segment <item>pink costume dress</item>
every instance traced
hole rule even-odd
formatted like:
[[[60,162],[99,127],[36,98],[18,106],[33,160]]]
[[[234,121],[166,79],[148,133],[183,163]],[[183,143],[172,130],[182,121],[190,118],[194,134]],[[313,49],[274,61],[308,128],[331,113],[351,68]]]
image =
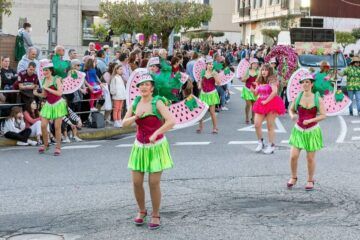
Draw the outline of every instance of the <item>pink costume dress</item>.
[[[272,92],[272,89],[270,84],[264,84],[257,87],[256,91],[258,94],[258,98],[255,102],[253,106],[253,112],[257,113],[258,114],[265,115],[271,113],[275,113],[279,115],[281,115],[285,114],[285,106],[283,100],[278,96],[277,95],[265,105],[261,103],[261,102],[265,100],[269,97]]]

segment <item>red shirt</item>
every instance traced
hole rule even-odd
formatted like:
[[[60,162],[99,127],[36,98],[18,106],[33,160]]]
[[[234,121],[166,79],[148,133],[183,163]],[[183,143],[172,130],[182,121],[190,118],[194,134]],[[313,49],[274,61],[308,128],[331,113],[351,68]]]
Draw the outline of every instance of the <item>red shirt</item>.
[[[39,83],[38,77],[36,73],[32,74],[31,76],[29,75],[28,74],[26,70],[24,70],[18,74],[19,78],[19,83],[21,83],[25,86],[29,86],[34,85],[32,84],[38,85]]]

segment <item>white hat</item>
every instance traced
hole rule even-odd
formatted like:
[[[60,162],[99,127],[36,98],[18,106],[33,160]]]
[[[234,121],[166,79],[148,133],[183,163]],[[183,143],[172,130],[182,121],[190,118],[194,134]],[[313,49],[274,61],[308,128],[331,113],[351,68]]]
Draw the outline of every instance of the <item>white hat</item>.
[[[305,73],[301,78],[299,81],[300,83],[305,80],[308,80],[315,81],[315,79],[313,75],[309,73]]]
[[[250,61],[250,65],[253,63],[259,63],[258,59],[256,58],[251,58]]]
[[[160,60],[159,57],[151,57],[148,62],[148,66],[156,65],[160,64]]]
[[[47,63],[43,66],[43,69],[51,68],[55,67],[53,65],[53,63],[49,62]]]
[[[211,63],[213,63],[213,58],[210,56],[206,56],[205,58],[205,62],[206,64]]]
[[[146,73],[142,75],[141,74],[139,81],[136,85],[138,88],[139,86],[139,85],[145,82],[150,81],[154,81],[151,76],[150,74]]]

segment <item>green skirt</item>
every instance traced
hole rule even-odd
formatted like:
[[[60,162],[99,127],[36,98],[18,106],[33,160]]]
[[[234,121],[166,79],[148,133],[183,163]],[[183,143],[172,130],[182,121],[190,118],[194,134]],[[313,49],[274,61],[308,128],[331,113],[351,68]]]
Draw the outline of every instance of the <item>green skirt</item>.
[[[133,146],[131,152],[128,164],[128,168],[134,171],[144,172],[151,173],[160,172],[166,169],[173,168],[173,162],[170,153],[169,143],[165,137],[164,137],[153,144],[142,144],[136,139]]]
[[[46,119],[50,120],[54,120],[66,116],[68,113],[66,101],[64,99],[60,99],[60,100],[53,104],[51,104],[47,102],[45,104],[42,108],[40,114],[40,116]]]
[[[289,142],[289,144],[296,148],[305,150],[308,152],[314,152],[319,150],[323,148],[323,141],[321,129],[319,125],[315,125],[315,126],[308,129],[303,129],[296,124],[293,128],[291,134]]]
[[[217,90],[213,90],[213,91],[207,93],[202,91],[201,90],[200,95],[199,97],[201,101],[205,103],[209,106],[211,106],[216,105],[220,103],[220,99]]]
[[[241,94],[241,98],[248,101],[256,101],[257,98],[256,97],[253,92],[250,91],[247,87],[243,87],[242,90]]]

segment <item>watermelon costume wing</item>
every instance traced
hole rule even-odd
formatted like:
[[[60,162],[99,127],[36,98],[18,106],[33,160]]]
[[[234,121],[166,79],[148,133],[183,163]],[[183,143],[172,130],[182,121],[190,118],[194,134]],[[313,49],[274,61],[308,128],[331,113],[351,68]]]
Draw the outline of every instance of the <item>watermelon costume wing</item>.
[[[331,116],[338,115],[347,110],[351,103],[351,100],[346,96],[341,93],[339,93],[335,90],[331,90],[333,91],[328,91],[322,96],[324,105],[326,110],[326,115]],[[287,91],[287,96],[289,103],[295,100],[297,96],[302,90],[301,86],[299,82],[301,78],[304,74],[311,74],[308,70],[304,68],[300,68],[292,74],[288,82]],[[335,89],[337,88],[332,86],[331,89]],[[341,95],[341,98],[337,98],[338,95]]]
[[[70,94],[75,92],[76,91],[83,85],[85,77],[85,73],[76,70],[74,71],[70,71],[68,76],[67,77],[63,79],[63,94]]]
[[[225,68],[225,70],[221,70],[218,75],[221,81],[221,86],[228,84],[230,82],[231,82],[235,75],[232,71],[229,70],[231,69]]]
[[[250,64],[248,60],[244,59],[242,59],[239,63],[237,67],[236,74],[236,78],[241,79],[245,74],[247,70],[248,69],[250,68]]]
[[[204,59],[202,58],[199,59],[194,63],[193,72],[194,77],[196,82],[202,81],[201,80],[201,74],[202,70],[205,70],[206,68],[206,64]]]
[[[182,128],[190,126],[196,124],[199,120],[203,118],[206,113],[209,107],[193,95],[184,100],[170,105],[169,108],[170,111],[173,115],[176,121],[176,124],[174,128]],[[145,68],[139,68],[134,70],[130,76],[128,80],[126,89],[127,93],[127,106],[131,106],[136,97],[140,94],[139,90],[136,86],[141,76],[149,71]]]

